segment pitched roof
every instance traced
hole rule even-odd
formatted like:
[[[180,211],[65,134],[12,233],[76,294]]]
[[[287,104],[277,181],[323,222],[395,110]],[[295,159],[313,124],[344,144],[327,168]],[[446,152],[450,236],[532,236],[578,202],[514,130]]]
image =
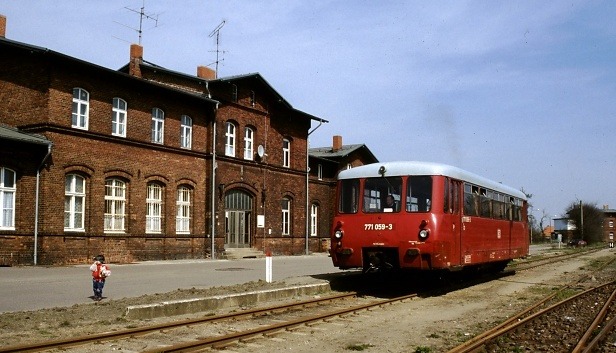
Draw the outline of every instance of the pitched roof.
[[[374,162],[378,162],[378,160],[372,153],[365,144],[354,144],[350,145],[344,145],[339,149],[335,151],[333,149],[331,146],[325,147],[309,148],[309,156],[312,157],[326,159],[338,159],[347,156],[356,151],[363,149],[368,156],[374,160]]]
[[[253,80],[263,85],[267,91],[273,95],[276,101],[282,105],[286,109],[288,109],[306,118],[313,120],[327,123],[329,121],[326,120],[296,109],[280,94],[274,89],[272,85],[267,82],[263,76],[259,72],[217,78],[212,80],[204,79],[204,78],[168,69],[148,61],[142,59],[140,65],[151,68],[169,75],[180,77],[184,79],[201,82],[206,82],[210,85],[215,85],[219,83],[229,83]],[[128,72],[130,64],[126,64],[117,71]]]
[[[1,37],[0,38],[0,45],[6,45],[14,48],[18,48],[22,50],[26,50],[32,53],[38,53],[53,59],[85,66],[97,70],[103,71],[108,75],[113,75],[136,82],[147,85],[158,87],[162,89],[192,96],[197,98],[210,104],[215,104],[219,102],[204,96],[195,94],[190,92],[165,85],[136,78],[124,72],[118,70],[114,70],[64,54],[46,48],[33,45]]]
[[[33,144],[48,145],[52,145],[52,142],[48,140],[42,135],[25,133],[15,128],[4,125],[0,125],[0,139],[6,139],[15,141],[19,141]]]

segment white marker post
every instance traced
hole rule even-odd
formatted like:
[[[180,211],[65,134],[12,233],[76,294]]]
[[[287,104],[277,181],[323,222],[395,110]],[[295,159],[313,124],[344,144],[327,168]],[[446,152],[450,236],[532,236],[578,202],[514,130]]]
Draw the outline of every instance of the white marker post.
[[[266,252],[266,281],[267,283],[271,283],[272,281],[272,257],[271,252],[272,251],[268,250]]]

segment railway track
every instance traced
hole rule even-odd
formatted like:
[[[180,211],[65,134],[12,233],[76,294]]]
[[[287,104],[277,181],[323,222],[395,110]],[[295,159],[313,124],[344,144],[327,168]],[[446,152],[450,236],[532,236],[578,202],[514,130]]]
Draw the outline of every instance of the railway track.
[[[316,299],[308,300],[292,303],[286,303],[278,305],[244,311],[212,316],[176,321],[124,330],[108,332],[65,339],[39,342],[37,343],[0,347],[0,353],[19,352],[38,352],[52,349],[73,347],[90,343],[115,340],[130,337],[134,337],[162,331],[170,330],[175,328],[217,322],[228,320],[236,320],[245,317],[253,317],[282,312],[304,307],[322,305],[325,303],[342,300],[355,297],[358,294],[354,293],[345,293]]]
[[[521,271],[535,268],[556,262],[565,261],[569,259],[586,255],[602,250],[602,248],[590,248],[582,251],[578,251],[571,253],[564,253],[552,256],[539,258],[528,260],[521,262],[515,262],[507,267],[507,270]]]
[[[246,311],[214,316],[155,325],[126,330],[72,338],[68,339],[5,347],[0,347],[0,353],[17,352],[38,352],[53,349],[61,349],[65,351],[77,346],[82,347],[89,344],[99,344],[104,341],[112,341],[124,339],[129,339],[154,333],[161,333],[165,336],[171,336],[175,335],[172,330],[187,327],[223,321],[232,321],[248,317],[258,317],[323,305],[355,297],[357,293],[347,293],[309,300],[288,304],[284,304]],[[350,315],[365,310],[391,304],[415,297],[416,293],[400,297],[377,301],[365,304],[357,305],[335,310],[328,310],[324,313],[312,314],[296,318],[285,319],[273,324],[209,337],[143,350],[143,352],[186,352],[198,350],[209,347],[220,348],[233,343],[259,336],[268,335],[336,317]],[[161,339],[155,339],[151,341],[158,341]]]
[[[236,330],[235,324],[241,317],[251,317],[258,318],[266,315],[270,319],[274,318],[273,313],[296,310],[298,308],[322,305],[329,302],[335,302],[348,298],[358,296],[355,292],[315,300],[251,310],[217,316],[210,316],[193,320],[186,320],[119,331],[109,332],[63,340],[50,341],[34,344],[5,347],[0,347],[0,352],[30,352],[43,351],[57,348],[70,351],[72,347],[87,345],[95,345],[106,341],[130,339],[158,332],[162,338],[153,338],[152,341],[164,342],[167,335],[184,335],[172,333],[177,329],[210,323],[225,321],[234,321],[230,331]],[[376,307],[390,304],[414,297],[414,294],[394,298],[361,305],[355,305],[341,309],[334,310],[327,308],[325,313],[307,315],[303,317],[286,319],[282,322],[263,324],[257,328],[243,329],[239,332],[215,334],[205,334],[206,338],[193,339],[173,345],[160,343],[152,344],[142,344],[143,348],[135,351],[156,352],[179,352],[199,350],[209,347],[219,348],[237,342],[243,342],[252,338],[292,330],[297,327],[308,325],[321,321],[325,321],[337,316],[346,316]],[[550,262],[566,260],[567,257],[562,256],[557,258],[549,258]],[[524,266],[517,266],[515,270],[522,270]],[[532,267],[541,266],[533,262]],[[577,252],[574,256],[583,255]],[[95,347],[90,351],[96,351]],[[148,341],[147,336],[144,341]]]
[[[567,298],[559,302],[553,303],[561,294],[588,279],[584,276],[564,286],[557,291],[528,307],[499,325],[480,334],[447,352],[448,353],[493,352],[539,351],[544,352],[565,352],[586,353],[595,352],[602,345],[606,345],[606,339],[614,336],[616,306],[614,302],[616,297],[616,281],[599,285]],[[606,347],[605,352],[616,352],[616,347]],[[612,259],[601,266],[606,267],[616,260]],[[611,312],[611,319],[607,314]]]

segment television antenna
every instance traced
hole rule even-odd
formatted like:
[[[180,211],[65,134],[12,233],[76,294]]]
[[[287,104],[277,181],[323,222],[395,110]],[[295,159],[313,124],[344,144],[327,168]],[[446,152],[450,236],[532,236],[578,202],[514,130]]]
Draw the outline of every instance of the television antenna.
[[[134,28],[123,24],[118,22],[117,23],[138,32],[138,44],[141,45],[142,39],[143,27],[143,23],[144,19],[151,20],[155,22],[155,27],[159,26],[158,25],[158,14],[149,14],[145,12],[145,0],[143,0],[142,7],[138,10],[127,7],[123,7],[128,10],[136,13],[140,15],[139,28]]]
[[[227,21],[223,20],[209,35],[210,38],[214,36],[216,36],[216,49],[215,74],[217,79],[218,73],[218,65],[221,60],[219,58],[219,54],[225,52],[219,50],[220,38],[220,31]]]

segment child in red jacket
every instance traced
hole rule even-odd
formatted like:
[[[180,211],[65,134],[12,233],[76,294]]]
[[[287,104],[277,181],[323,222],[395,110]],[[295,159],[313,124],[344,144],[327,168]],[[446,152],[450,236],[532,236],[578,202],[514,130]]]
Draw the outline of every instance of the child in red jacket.
[[[90,266],[90,270],[92,273],[93,282],[94,300],[98,301],[102,300],[102,293],[105,282],[106,277],[110,276],[111,272],[109,269],[108,265],[105,264],[105,257],[102,255],[98,255],[93,259],[94,263]]]

